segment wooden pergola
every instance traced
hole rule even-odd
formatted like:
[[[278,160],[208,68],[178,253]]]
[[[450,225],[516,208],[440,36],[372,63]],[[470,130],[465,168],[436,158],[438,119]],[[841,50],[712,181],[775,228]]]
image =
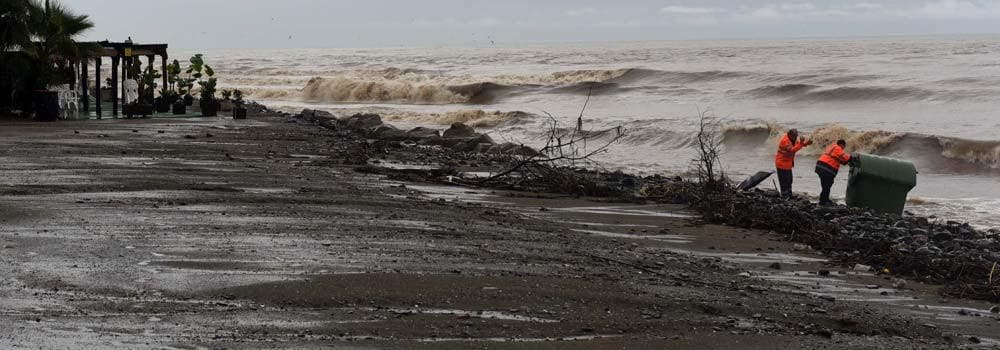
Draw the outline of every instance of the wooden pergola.
[[[114,42],[104,41],[92,43],[100,46],[104,49],[94,58],[95,66],[95,79],[97,96],[96,111],[97,118],[101,118],[101,67],[104,57],[110,57],[112,66],[111,72],[112,104],[113,117],[119,115],[119,87],[128,79],[138,79],[131,74],[131,68],[142,57],[146,57],[150,66],[154,64],[156,55],[161,57],[162,87],[168,86],[168,78],[166,72],[168,63],[167,44],[137,44],[130,41],[123,42]],[[89,113],[88,60],[84,60],[80,64],[83,110]]]

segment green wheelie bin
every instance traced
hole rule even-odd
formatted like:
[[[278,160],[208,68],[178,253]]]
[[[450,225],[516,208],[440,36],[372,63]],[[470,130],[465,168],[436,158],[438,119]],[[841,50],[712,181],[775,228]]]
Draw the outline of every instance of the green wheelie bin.
[[[911,162],[866,154],[856,153],[853,156],[846,196],[847,206],[869,208],[883,213],[902,214],[906,203],[908,192],[916,186],[917,174],[915,166]]]

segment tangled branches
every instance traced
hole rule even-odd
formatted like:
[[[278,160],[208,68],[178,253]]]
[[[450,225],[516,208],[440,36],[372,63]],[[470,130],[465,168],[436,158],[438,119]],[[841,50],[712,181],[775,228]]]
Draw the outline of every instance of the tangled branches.
[[[607,130],[594,131],[584,129],[584,113],[590,100],[590,94],[577,118],[574,128],[563,128],[555,117],[547,113],[546,131],[547,138],[545,144],[533,154],[511,157],[511,164],[502,171],[482,181],[483,185],[494,185],[502,179],[515,182],[523,188],[543,188],[551,192],[568,193],[582,195],[608,195],[608,189],[597,181],[593,172],[585,171],[581,168],[601,168],[592,158],[596,155],[607,152],[612,145],[618,142],[628,134],[621,125]]]

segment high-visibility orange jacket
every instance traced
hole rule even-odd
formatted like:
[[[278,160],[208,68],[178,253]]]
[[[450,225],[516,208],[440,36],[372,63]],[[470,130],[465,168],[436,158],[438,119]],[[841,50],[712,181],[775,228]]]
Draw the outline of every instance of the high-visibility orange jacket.
[[[820,157],[818,161],[830,166],[834,171],[839,170],[842,164],[847,164],[851,158],[850,154],[846,153],[840,145],[835,143],[828,147]]]
[[[787,134],[785,134],[779,143],[778,149],[775,158],[775,165],[778,170],[793,170],[794,164],[795,154],[804,147],[804,143],[797,140],[790,140]]]

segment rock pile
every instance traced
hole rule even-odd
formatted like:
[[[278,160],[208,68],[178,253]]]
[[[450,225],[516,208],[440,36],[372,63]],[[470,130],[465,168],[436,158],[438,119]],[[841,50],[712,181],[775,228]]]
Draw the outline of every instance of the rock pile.
[[[890,273],[926,282],[944,285],[943,293],[950,296],[1000,301],[1000,232],[978,230],[965,223],[935,220],[911,215],[901,216],[875,213],[868,210],[841,206],[829,207],[819,206],[806,200],[784,200],[771,191],[738,192],[730,191],[708,195],[698,192],[696,183],[682,186],[671,186],[672,198],[683,198],[709,221],[739,227],[773,231],[787,236],[790,240],[806,244],[831,256],[834,261],[850,266],[868,266],[876,273]]]
[[[342,118],[338,118],[328,112],[309,109],[304,109],[301,113],[291,116],[290,119],[313,124],[329,129],[351,131],[370,139],[396,143],[409,142],[419,145],[430,146],[438,146],[459,152],[501,154],[505,155],[528,156],[533,155],[537,152],[529,147],[512,143],[497,144],[489,135],[477,132],[471,127],[461,123],[455,123],[443,132],[425,127],[418,127],[408,130],[402,130],[384,123],[378,114],[361,113]]]

